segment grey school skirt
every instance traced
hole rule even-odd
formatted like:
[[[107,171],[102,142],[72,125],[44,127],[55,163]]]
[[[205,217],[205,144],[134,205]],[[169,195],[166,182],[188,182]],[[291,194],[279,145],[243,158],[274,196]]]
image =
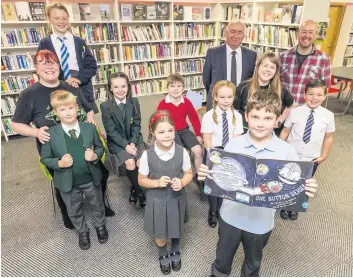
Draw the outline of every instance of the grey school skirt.
[[[138,146],[137,147],[137,154],[138,155],[134,156],[130,154],[125,150],[120,151],[119,153],[113,154],[112,155],[113,158],[117,167],[121,166],[125,161],[129,159],[133,159],[136,161],[140,159],[142,155],[146,148],[146,146],[144,143]]]

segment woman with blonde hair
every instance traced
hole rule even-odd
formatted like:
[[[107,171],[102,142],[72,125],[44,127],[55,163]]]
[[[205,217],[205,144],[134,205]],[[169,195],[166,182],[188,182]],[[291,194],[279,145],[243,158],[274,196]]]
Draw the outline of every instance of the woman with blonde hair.
[[[280,79],[280,69],[279,60],[275,53],[271,52],[266,52],[258,59],[254,73],[253,77],[240,83],[237,87],[236,92],[236,97],[234,105],[235,109],[239,111],[243,118],[245,113],[249,97],[255,92],[261,89],[266,89],[271,90],[275,92],[279,95],[282,102],[282,112],[279,118],[275,132],[278,137],[283,126],[283,124],[287,117],[291,108],[296,107],[292,96],[288,90],[281,84]],[[247,129],[247,124],[244,120],[244,126],[245,132]]]

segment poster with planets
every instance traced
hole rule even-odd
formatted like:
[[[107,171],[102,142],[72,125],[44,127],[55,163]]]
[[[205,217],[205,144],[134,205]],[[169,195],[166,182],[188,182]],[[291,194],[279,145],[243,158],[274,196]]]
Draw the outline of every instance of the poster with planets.
[[[305,180],[312,177],[313,168],[314,162],[276,160],[272,159],[260,159],[240,154],[229,153],[219,149],[211,149],[208,156],[207,165],[210,170],[210,178],[206,178],[204,193],[252,206],[305,212],[308,207],[308,198],[304,192]]]

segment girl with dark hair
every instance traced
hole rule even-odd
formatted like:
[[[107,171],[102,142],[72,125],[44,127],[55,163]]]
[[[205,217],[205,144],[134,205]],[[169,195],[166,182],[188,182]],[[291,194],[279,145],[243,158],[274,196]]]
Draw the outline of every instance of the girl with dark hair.
[[[124,73],[120,72],[111,74],[108,80],[109,92],[107,101],[101,104],[102,121],[106,131],[108,148],[114,159],[115,163],[118,167],[125,163],[128,178],[132,186],[129,202],[135,204],[139,201],[139,207],[144,208],[146,203],[144,193],[138,183],[138,172],[139,160],[145,148],[145,146],[141,132],[141,117],[139,101],[131,96],[131,87],[128,76]]]

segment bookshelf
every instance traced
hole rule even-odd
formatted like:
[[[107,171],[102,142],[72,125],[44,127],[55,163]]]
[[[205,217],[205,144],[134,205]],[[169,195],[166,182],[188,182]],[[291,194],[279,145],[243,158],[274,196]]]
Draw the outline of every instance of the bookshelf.
[[[130,76],[134,96],[161,94],[165,93],[166,77],[173,72],[178,72],[185,77],[185,91],[190,89],[203,92],[205,99],[206,95],[202,80],[202,70],[207,49],[219,45],[224,42],[223,33],[224,27],[234,16],[228,17],[228,6],[234,8],[246,5],[252,8],[243,19],[247,26],[247,33],[243,45],[259,52],[270,51],[278,52],[290,48],[290,31],[295,32],[301,22],[300,18],[296,23],[265,20],[265,14],[274,11],[285,5],[294,5],[303,6],[304,1],[278,0],[257,1],[237,0],[226,1],[212,0],[199,1],[195,0],[168,0],[164,1],[140,0],[98,0],[88,1],[93,19],[81,20],[79,4],[86,1],[78,0],[62,2],[69,10],[72,33],[83,38],[97,59],[98,67],[97,74],[92,80],[97,100],[101,101],[106,100],[108,72],[124,71]],[[11,107],[11,103],[5,103],[6,99],[13,99],[14,104],[20,91],[29,86],[35,78],[34,71],[30,59],[34,54],[41,38],[48,35],[52,32],[49,22],[45,20],[33,21],[18,21],[12,20],[6,21],[2,18],[1,24],[2,28],[1,38],[2,48],[2,56],[25,55],[27,63],[14,68],[2,69],[2,110]],[[147,12],[146,19],[135,19],[127,17],[125,8],[130,9],[130,14],[134,13],[134,4],[145,3]],[[280,32],[287,33],[287,41],[279,45],[262,36],[262,32],[268,32],[270,29],[272,33]],[[12,113],[6,113],[2,112],[2,127],[6,140],[13,134],[10,129],[9,122]],[[3,90],[3,83],[11,78],[27,78],[31,81],[21,85],[7,84],[7,90]],[[166,6],[168,17],[163,16],[163,12],[155,13],[155,18],[150,19],[154,12],[153,6],[161,2],[165,3],[161,7],[161,12]],[[100,13],[100,8],[103,4],[110,13],[109,20],[102,20]],[[18,40],[8,39],[7,33],[12,33],[13,36],[17,34]],[[54,0],[35,0],[50,5]],[[180,6],[183,7],[183,20],[181,20]],[[14,1],[6,0],[2,3],[15,3]],[[123,7],[124,13],[120,13]],[[31,35],[34,31],[37,35]]]

